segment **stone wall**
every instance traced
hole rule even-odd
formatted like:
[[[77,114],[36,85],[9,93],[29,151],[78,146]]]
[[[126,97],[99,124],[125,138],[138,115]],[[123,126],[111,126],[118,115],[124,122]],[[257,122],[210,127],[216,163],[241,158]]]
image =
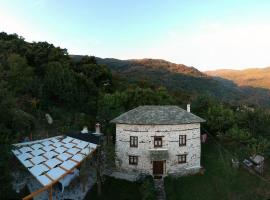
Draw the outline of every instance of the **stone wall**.
[[[163,136],[163,144],[162,149],[168,149],[168,157],[164,165],[164,174],[184,174],[191,173],[198,170],[200,167],[200,157],[201,153],[200,136],[200,123],[194,124],[172,125],[139,125],[117,124],[116,127],[116,164],[120,170],[125,171],[139,171],[143,173],[152,174],[152,162],[151,162],[149,149],[154,149],[154,136]],[[138,136],[138,147],[130,147],[130,136]],[[129,155],[133,155],[138,156],[138,165],[129,165]],[[178,154],[187,154],[187,163],[181,164],[178,163]],[[187,139],[186,146],[179,146],[179,135],[186,135]]]

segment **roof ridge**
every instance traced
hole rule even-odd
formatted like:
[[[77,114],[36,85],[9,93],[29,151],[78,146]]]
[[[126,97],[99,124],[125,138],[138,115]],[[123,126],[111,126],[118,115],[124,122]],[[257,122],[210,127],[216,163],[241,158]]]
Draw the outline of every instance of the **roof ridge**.
[[[192,113],[188,112],[184,109],[176,105],[142,105],[135,108],[124,113],[110,121],[112,123],[134,124],[179,124],[196,123],[205,122],[205,120],[199,117]]]

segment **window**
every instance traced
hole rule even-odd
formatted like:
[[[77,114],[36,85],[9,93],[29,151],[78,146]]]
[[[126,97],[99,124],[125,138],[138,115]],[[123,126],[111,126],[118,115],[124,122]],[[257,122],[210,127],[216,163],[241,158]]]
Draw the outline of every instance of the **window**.
[[[187,154],[181,154],[183,155],[178,155],[178,162],[179,164],[184,163],[186,163],[186,160]]]
[[[162,137],[158,136],[155,136],[154,139],[154,147],[162,147]]]
[[[130,136],[130,147],[138,147],[138,137],[136,136]]]
[[[186,135],[179,135],[179,146],[185,146],[186,144]]]
[[[138,156],[129,156],[129,164],[132,165],[137,165],[138,163]]]

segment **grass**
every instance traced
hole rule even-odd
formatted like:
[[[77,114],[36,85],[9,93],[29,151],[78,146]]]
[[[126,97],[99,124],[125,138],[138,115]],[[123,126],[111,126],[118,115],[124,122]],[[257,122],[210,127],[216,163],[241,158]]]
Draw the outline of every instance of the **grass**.
[[[149,200],[154,199],[152,194],[151,193],[153,181],[148,176],[143,183],[135,182],[131,182],[117,179],[106,176],[105,181],[102,186],[102,194],[99,198],[97,195],[97,185],[94,186],[88,193],[85,199],[86,200],[140,200],[144,197],[147,189],[147,198],[143,198]]]
[[[203,144],[202,149],[202,164],[206,170],[204,175],[195,175],[177,178],[173,178],[171,177],[165,178],[165,187],[168,200],[249,200],[265,200],[270,199],[270,183],[264,181],[242,168],[236,169],[232,168],[230,163],[232,156],[232,154],[226,151],[213,141],[209,140],[207,144]],[[149,179],[151,183],[143,184],[141,183],[115,179],[107,176],[102,187],[102,193],[101,197],[97,197],[97,186],[95,185],[88,193],[85,200],[138,200],[143,199],[143,194],[147,193],[151,190],[152,180]],[[269,160],[267,160],[265,170],[266,177],[270,177]],[[226,145],[231,148],[229,149],[238,155],[239,150],[233,145]],[[154,198],[145,198],[149,200]],[[153,194],[148,195],[153,197]],[[236,157],[242,157],[242,155]]]
[[[209,141],[207,144],[203,144],[202,149],[202,164],[206,170],[204,175],[196,175],[177,178],[169,177],[165,179],[165,187],[168,200],[182,200],[180,199],[189,200],[217,200],[215,199],[224,200],[265,200],[270,198],[270,183],[263,181],[258,177],[249,173],[244,168],[236,169],[232,168],[230,163],[232,156],[213,141]]]

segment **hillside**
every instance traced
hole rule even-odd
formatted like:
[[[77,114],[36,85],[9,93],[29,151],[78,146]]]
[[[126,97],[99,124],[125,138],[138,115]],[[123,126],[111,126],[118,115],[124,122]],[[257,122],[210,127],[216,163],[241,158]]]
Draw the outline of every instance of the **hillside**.
[[[195,96],[202,94],[207,94],[215,97],[220,100],[233,103],[239,101],[243,103],[251,104],[270,105],[270,94],[269,90],[253,88],[254,87],[238,86],[231,80],[219,78],[214,78],[200,71],[195,68],[186,66],[182,64],[176,64],[166,61],[158,59],[142,59],[122,60],[110,58],[106,58],[104,59],[96,57],[97,62],[98,64],[105,65],[111,69],[113,74],[121,75],[128,78],[129,82],[145,81],[156,86],[163,86],[172,91],[189,93]],[[73,56],[73,60],[80,60],[81,56]]]
[[[169,62],[164,60],[158,59],[140,59],[122,60],[111,58],[106,58],[104,59],[96,57],[97,63],[100,64],[105,65],[111,69],[115,73],[130,77],[128,79],[132,81],[137,81],[142,80],[151,82],[159,85],[168,87],[169,89],[176,90],[180,89],[187,90],[191,92],[197,91],[197,89],[201,89],[205,85],[191,84],[194,83],[205,82],[213,86],[218,82],[193,67],[189,67],[182,64],[177,64]]]
[[[105,65],[111,69],[113,73],[122,75],[129,78],[127,79],[132,82],[141,81],[145,81],[156,86],[164,86],[168,89],[174,91],[183,91],[193,95],[197,95],[199,93],[207,93],[213,96],[220,98],[224,100],[229,100],[231,96],[244,95],[239,91],[235,90],[230,87],[225,86],[218,81],[217,81],[196,69],[196,68],[186,66],[182,64],[176,64],[166,61],[158,59],[141,59],[121,60],[109,58],[102,59],[100,58],[96,58],[98,64],[102,64]]]
[[[234,81],[237,85],[242,86],[246,86],[257,87],[261,88],[270,89],[270,67],[266,67],[268,68],[253,68],[242,70],[235,70],[227,69],[211,71],[206,71],[205,73],[211,76],[219,77]]]
[[[100,59],[102,58],[97,58],[97,62],[101,64],[109,65],[111,69],[122,73],[128,73],[135,72],[139,70],[160,71],[164,73],[171,72],[169,73],[183,74],[192,76],[197,77],[206,77],[206,75],[195,68],[193,67],[189,67],[182,64],[177,64],[173,63],[160,59],[137,59],[125,60],[121,60],[110,58]]]

